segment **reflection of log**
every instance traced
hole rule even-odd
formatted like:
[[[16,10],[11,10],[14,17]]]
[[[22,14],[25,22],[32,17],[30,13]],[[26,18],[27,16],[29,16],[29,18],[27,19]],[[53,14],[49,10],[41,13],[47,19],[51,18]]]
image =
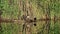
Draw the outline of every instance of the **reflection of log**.
[[[13,20],[7,19],[0,18],[0,23],[3,22],[15,22]]]
[[[33,22],[44,21],[49,21],[53,20],[51,21],[59,20],[60,22],[60,18],[56,17],[55,19],[55,17],[53,18],[49,19],[51,18],[42,18],[30,21]],[[17,19],[12,19],[0,18],[0,22],[10,22],[21,21]],[[29,21],[25,20],[28,22],[31,22]]]

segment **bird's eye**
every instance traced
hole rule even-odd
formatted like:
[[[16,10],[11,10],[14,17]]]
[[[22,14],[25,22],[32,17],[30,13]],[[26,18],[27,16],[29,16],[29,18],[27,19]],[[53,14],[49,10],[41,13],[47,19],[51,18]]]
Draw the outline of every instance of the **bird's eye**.
[[[34,18],[34,22],[36,22],[36,18]]]
[[[36,20],[36,18],[33,19]]]

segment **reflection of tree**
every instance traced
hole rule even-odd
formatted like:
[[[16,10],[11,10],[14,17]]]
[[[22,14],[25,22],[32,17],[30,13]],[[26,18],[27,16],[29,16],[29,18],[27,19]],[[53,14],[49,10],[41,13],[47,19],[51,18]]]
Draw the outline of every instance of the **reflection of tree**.
[[[2,8],[1,6],[0,13],[0,18],[1,19],[1,16],[3,12],[2,11],[3,6]],[[3,30],[2,32],[1,20],[0,20],[0,31],[2,34]]]
[[[14,5],[14,0],[9,0],[9,5]]]
[[[38,8],[40,6],[42,8],[46,18],[46,22],[42,29],[44,29],[40,32],[43,33],[45,29],[47,33],[45,34],[49,34],[50,24],[49,18],[50,19],[51,19],[50,16],[50,7],[48,2],[46,3],[48,4],[44,3],[45,5],[41,4],[43,5],[39,4],[42,3],[38,1],[37,6],[38,4]]]
[[[2,5],[1,0],[0,1],[0,19],[1,19],[1,16],[3,12],[2,11],[3,9],[4,11],[3,6],[1,6]],[[0,32],[2,32],[1,20],[0,20]]]
[[[43,4],[42,2],[41,4],[42,0],[36,0],[37,7],[38,9],[42,8],[43,9],[44,8]]]

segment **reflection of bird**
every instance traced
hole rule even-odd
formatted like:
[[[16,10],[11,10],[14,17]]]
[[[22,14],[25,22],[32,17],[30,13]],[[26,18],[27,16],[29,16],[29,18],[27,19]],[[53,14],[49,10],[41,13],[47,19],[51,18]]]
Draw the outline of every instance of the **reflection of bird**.
[[[28,25],[27,26],[25,22],[23,25],[23,28],[22,33],[26,28],[26,26],[29,27],[31,26],[29,25],[31,22],[35,27],[36,25],[36,17],[32,19],[31,20],[30,16],[24,16],[23,14],[23,20],[26,22],[28,22]],[[35,24],[33,24],[33,23],[34,23]]]
[[[36,26],[36,23],[33,25]]]

